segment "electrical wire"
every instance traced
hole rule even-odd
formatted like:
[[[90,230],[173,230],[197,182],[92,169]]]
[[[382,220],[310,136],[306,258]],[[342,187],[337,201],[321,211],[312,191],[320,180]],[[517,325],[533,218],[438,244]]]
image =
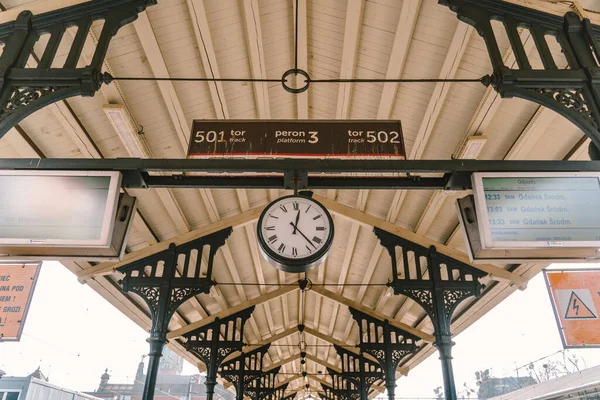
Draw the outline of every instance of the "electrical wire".
[[[258,283],[238,282],[240,283],[232,282],[215,282],[215,285],[220,286],[246,286],[269,287],[296,287],[300,285],[297,283]],[[371,283],[367,284],[351,283],[312,283],[311,286],[317,286],[326,287],[330,286],[335,287],[380,287],[388,286],[388,283]]]
[[[313,84],[316,83],[441,83],[445,82],[456,83],[484,83],[489,77],[485,76],[480,78],[456,78],[452,79],[444,78],[412,78],[390,79],[318,79],[306,78],[305,83]],[[288,79],[260,78],[211,78],[189,77],[129,77],[125,76],[121,77],[110,77],[110,80],[115,81],[163,81],[186,82],[267,82],[285,83]]]

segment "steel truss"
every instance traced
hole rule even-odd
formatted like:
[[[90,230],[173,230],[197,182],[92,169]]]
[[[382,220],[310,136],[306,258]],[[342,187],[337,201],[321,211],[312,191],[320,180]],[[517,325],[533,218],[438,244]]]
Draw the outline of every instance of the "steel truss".
[[[355,160],[313,159],[309,160],[287,159],[254,160],[234,159],[212,159],[208,160],[190,159],[0,159],[0,170],[120,171],[123,175],[123,186],[127,188],[159,188],[172,187],[195,188],[265,188],[294,189],[297,181],[298,188],[325,189],[425,189],[465,190],[471,188],[471,175],[475,172],[600,172],[600,161],[514,161],[492,160]],[[366,176],[346,177],[342,174],[373,174]],[[439,177],[431,177],[432,173]]]
[[[327,373],[331,376],[333,384],[330,391],[338,400],[357,400],[361,399],[360,391],[358,385],[356,385],[354,381],[349,379],[345,374],[327,368]]]
[[[483,288],[478,279],[485,277],[486,273],[454,259],[437,252],[433,245],[429,249],[375,227],[374,232],[391,258],[392,274],[392,280],[390,284],[396,295],[403,295],[412,299],[423,308],[433,323],[436,340],[435,345],[438,349],[442,366],[445,395],[445,400],[457,400],[452,364],[451,349],[453,345],[451,329],[452,316],[454,311],[460,303],[472,296],[479,297]],[[395,256],[400,249],[400,260]],[[399,260],[402,264],[400,270],[398,265]]]
[[[236,400],[243,400],[245,391],[252,382],[264,374],[263,367],[263,361],[268,352],[270,343],[246,353],[242,353],[241,355],[222,364],[220,368],[220,376],[227,380],[235,386],[236,390]]]
[[[281,367],[277,367],[263,373],[260,377],[250,382],[244,394],[255,400],[279,400],[283,398],[288,385],[277,386],[276,378]]]
[[[233,231],[231,227],[178,246],[171,244],[168,249],[131,263],[118,270],[126,275],[122,281],[122,292],[131,292],[136,294],[144,300],[150,311],[152,322],[149,340],[150,346],[149,363],[143,395],[143,400],[153,399],[158,370],[163,347],[167,340],[168,326],[171,318],[179,306],[189,299],[201,293],[208,294],[214,283],[211,279],[214,259],[216,253]],[[200,265],[205,245],[209,247],[207,258],[207,275],[202,277]],[[182,270],[178,270],[178,264],[183,266]]]
[[[575,124],[591,139],[594,146],[590,146],[591,159],[598,159],[600,143],[600,26],[592,25],[588,18],[581,20],[575,12],[569,12],[561,17],[515,4],[496,0],[438,0],[439,4],[447,6],[456,13],[459,19],[475,28],[485,41],[493,68],[493,72],[489,82],[502,97],[517,97],[532,101],[555,111]],[[494,20],[502,22],[519,68],[510,68],[505,65],[491,23]],[[531,63],[519,36],[518,28],[529,28],[543,64],[543,69],[532,69]],[[568,64],[568,69],[559,69],[551,53],[546,35],[554,36],[559,44]]]
[[[349,307],[352,316],[358,325],[360,341],[359,346],[361,352],[366,353],[372,356],[378,361],[385,376],[385,384],[389,400],[395,399],[396,375],[396,369],[403,358],[410,354],[414,354],[418,349],[417,343],[420,338],[403,330],[389,324],[387,319],[382,321],[366,314],[351,307]]]
[[[207,367],[206,379],[205,383],[206,387],[207,400],[213,400],[214,388],[217,383],[217,371],[222,362],[230,355],[236,351],[241,350],[244,345],[243,338],[245,324],[256,307],[252,306],[222,319],[217,318],[211,323],[189,332],[183,335],[186,340],[185,346],[187,350],[198,356],[205,364]]]
[[[36,111],[50,104],[75,96],[93,96],[103,82],[108,82],[107,75],[102,74],[101,69],[111,40],[121,27],[134,21],[147,6],[156,4],[156,0],[104,0],[84,3],[34,16],[30,11],[22,11],[15,21],[6,23],[0,25],[0,43],[5,45],[0,61],[0,139],[21,120]],[[92,24],[96,20],[104,20],[104,25],[91,62],[88,66],[80,68],[76,67]],[[61,68],[51,68],[61,41],[67,29],[75,25],[78,29],[65,62]],[[42,35],[47,33],[51,36],[41,58],[34,57],[36,65],[27,65],[36,43]]]
[[[385,376],[384,373],[379,364],[364,357],[362,353],[358,355],[338,345],[334,345],[335,350],[341,359],[342,376],[353,383],[359,390],[361,400],[368,400],[369,389],[377,380],[384,380]]]

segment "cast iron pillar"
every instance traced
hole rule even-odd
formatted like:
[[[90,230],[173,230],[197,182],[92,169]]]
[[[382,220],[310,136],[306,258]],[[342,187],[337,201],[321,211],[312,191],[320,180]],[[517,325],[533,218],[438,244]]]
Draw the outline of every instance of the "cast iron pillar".
[[[143,299],[149,308],[152,321],[149,340],[150,345],[149,362],[143,394],[143,400],[153,400],[160,359],[162,355],[162,350],[167,340],[168,326],[171,318],[179,306],[189,299],[202,293],[208,294],[214,283],[211,279],[214,257],[217,251],[225,242],[232,232],[232,228],[228,228],[178,246],[171,244],[168,249],[131,263],[118,269],[126,276],[122,279],[123,291],[135,293]],[[201,263],[204,247],[208,247],[207,272],[205,276],[201,272]]]
[[[447,6],[456,13],[460,20],[473,26],[485,41],[494,71],[489,81],[502,97],[517,97],[529,100],[551,109],[568,119],[582,130],[591,140],[590,152],[593,160],[600,146],[600,26],[592,25],[589,19],[582,19],[574,12],[569,12],[563,17],[508,2],[496,0],[437,0],[441,4]],[[502,22],[514,54],[517,65],[506,66],[491,23],[493,20]],[[528,28],[543,64],[543,69],[533,69],[531,57],[524,48],[519,32],[520,28]],[[566,59],[566,64],[557,61],[550,50],[548,35],[556,38]]]
[[[366,358],[362,353],[356,354],[338,345],[334,345],[335,349],[342,361],[342,370],[343,376],[350,380],[359,388],[361,400],[368,400],[368,396],[370,388],[377,380],[384,380],[385,377],[380,365],[376,362]]]
[[[253,306],[223,318],[217,318],[203,326],[187,333],[182,336],[186,339],[185,346],[187,350],[197,355],[205,364],[207,368],[206,378],[205,385],[206,383],[207,400],[213,400],[214,389],[217,383],[217,371],[223,360],[235,351],[240,351],[244,345],[243,341],[244,329],[245,324],[250,317],[255,307]]]
[[[227,380],[235,386],[236,390],[236,400],[243,400],[245,391],[249,384],[263,374],[263,361],[266,354],[267,356],[270,344],[268,344],[246,353],[242,352],[240,356],[234,358],[223,362],[220,368],[220,376]]]
[[[439,351],[442,367],[445,395],[446,400],[456,400],[456,390],[453,372],[451,350],[453,346],[451,328],[452,314],[459,304],[471,296],[479,297],[484,286],[477,281],[488,274],[484,272],[452,258],[437,252],[435,247],[426,248],[385,231],[375,228],[374,232],[391,257],[392,277],[390,284],[396,295],[403,295],[409,297],[423,308],[431,320],[435,330],[436,346]],[[402,271],[398,269],[397,248],[401,251]]]
[[[93,96],[103,82],[110,82],[110,75],[100,72],[111,40],[121,27],[136,20],[139,13],[145,10],[147,6],[156,4],[156,0],[95,0],[33,16],[30,11],[22,11],[15,21],[0,24],[0,41],[5,47],[0,59],[0,138],[24,118],[47,105],[75,96]],[[96,20],[105,20],[91,63],[84,67],[77,67],[92,24]],[[66,59],[59,67],[52,67],[63,37],[69,27],[77,27],[77,32],[74,37]],[[37,57],[33,51],[35,45],[43,34],[49,34],[50,37],[43,53]]]
[[[351,313],[359,327],[360,344],[359,345],[361,351],[374,357],[379,363],[385,376],[386,387],[389,399],[393,400],[395,395],[396,379],[396,370],[400,362],[405,356],[415,353],[418,349],[417,342],[420,338],[401,329],[390,324],[388,320],[382,321],[359,311],[351,307],[349,307]]]
[[[276,378],[281,367],[277,367],[263,373],[260,377],[250,382],[246,390],[245,394],[254,400],[278,400],[277,394],[283,394],[288,385],[277,387],[276,382]],[[278,390],[284,387],[283,391]]]

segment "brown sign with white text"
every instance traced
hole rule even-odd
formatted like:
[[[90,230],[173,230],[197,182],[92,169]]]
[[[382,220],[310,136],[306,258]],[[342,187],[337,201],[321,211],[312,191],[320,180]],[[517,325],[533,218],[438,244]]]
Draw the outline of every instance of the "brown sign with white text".
[[[0,264],[0,341],[16,341],[20,340],[28,309],[39,273],[40,263],[28,264]]]

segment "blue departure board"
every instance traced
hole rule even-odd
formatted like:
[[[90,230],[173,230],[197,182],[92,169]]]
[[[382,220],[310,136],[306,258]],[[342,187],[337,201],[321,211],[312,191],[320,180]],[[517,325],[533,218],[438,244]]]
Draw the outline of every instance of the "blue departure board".
[[[533,242],[541,243],[541,246],[568,246],[583,242],[600,242],[600,179],[596,176],[556,176],[548,177],[542,176],[520,177],[491,177],[481,173],[480,182],[483,190],[475,188],[478,208],[477,212],[480,220],[489,227],[487,238],[482,238],[492,247],[499,244],[509,242],[533,245]]]

